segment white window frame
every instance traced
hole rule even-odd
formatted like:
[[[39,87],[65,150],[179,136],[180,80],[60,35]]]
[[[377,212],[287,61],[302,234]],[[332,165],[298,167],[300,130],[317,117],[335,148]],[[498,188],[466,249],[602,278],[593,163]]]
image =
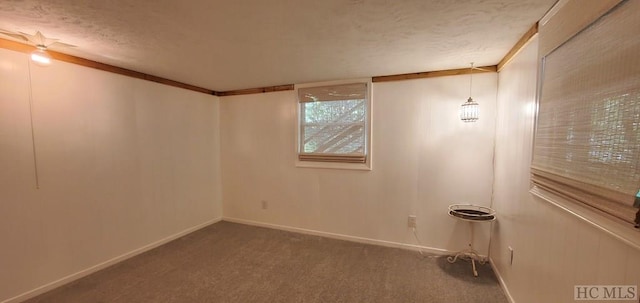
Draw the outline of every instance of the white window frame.
[[[295,85],[295,105],[296,109],[295,130],[296,142],[295,149],[295,166],[302,168],[314,168],[337,169],[362,170],[372,170],[372,126],[372,114],[373,110],[372,93],[372,83],[371,78],[361,78],[357,79],[343,80],[310,83],[298,84]],[[349,84],[354,83],[366,83],[366,96],[365,135],[365,151],[366,159],[365,163],[326,162],[304,161],[299,160],[301,137],[301,106],[298,99],[298,90],[302,88]]]

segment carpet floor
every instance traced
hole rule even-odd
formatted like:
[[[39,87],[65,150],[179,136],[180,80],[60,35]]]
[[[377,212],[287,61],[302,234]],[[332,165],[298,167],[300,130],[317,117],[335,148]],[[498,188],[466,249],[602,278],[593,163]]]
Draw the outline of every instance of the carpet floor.
[[[478,265],[479,277],[473,278],[469,261],[459,261],[454,264],[448,263],[445,257],[431,256],[424,257],[413,251],[351,242],[227,222],[223,221],[209,226],[159,247],[26,301],[30,303],[45,302],[85,303],[118,302],[329,302],[429,302],[508,303],[489,264]]]

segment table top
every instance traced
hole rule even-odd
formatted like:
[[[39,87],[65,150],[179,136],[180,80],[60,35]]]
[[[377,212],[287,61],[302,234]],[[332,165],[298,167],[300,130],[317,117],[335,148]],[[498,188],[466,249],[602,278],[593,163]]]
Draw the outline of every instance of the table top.
[[[496,218],[495,210],[487,207],[467,204],[455,204],[449,206],[449,210],[448,214],[451,216],[461,220],[473,222],[481,222],[494,221]]]

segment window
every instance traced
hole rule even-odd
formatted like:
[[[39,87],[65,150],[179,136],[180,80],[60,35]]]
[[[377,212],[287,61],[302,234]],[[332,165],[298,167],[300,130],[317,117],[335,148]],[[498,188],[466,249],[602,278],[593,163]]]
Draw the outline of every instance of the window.
[[[298,161],[305,162],[346,163],[366,164],[370,162],[369,153],[369,122],[370,112],[369,83],[358,82],[352,83],[318,86],[301,87],[297,88],[299,107],[298,154]]]
[[[543,58],[542,77],[532,163],[532,183],[538,187],[637,227],[640,222],[640,160],[640,59],[640,19],[633,14],[639,2],[632,1],[619,6]]]

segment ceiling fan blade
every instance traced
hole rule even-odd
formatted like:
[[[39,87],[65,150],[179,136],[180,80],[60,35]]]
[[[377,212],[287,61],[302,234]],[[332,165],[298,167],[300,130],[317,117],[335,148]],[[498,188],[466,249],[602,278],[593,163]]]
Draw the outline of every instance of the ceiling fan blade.
[[[53,46],[54,48],[63,47],[77,47],[74,45],[65,43],[57,41],[60,39],[53,39],[45,37],[39,30],[33,35],[27,33],[19,32],[17,33],[0,29],[0,35],[3,35],[24,41],[24,42],[28,42],[38,47],[47,48]]]
[[[38,31],[33,35],[21,32],[18,32],[28,39],[28,41],[32,43],[37,46],[46,46],[51,44],[54,42],[58,41],[58,39],[53,39],[45,37],[40,31]]]
[[[78,47],[74,45],[56,41],[56,42],[51,43],[45,46],[48,48],[52,46],[55,48],[60,47],[65,47],[67,48]]]
[[[26,42],[30,41],[29,40],[28,38],[23,35],[0,29],[0,35],[2,35],[16,39]]]
[[[41,37],[42,37],[42,35],[38,36],[39,32],[38,32],[34,35],[22,32],[17,32],[20,34],[25,37],[26,40],[31,43],[37,46],[38,45],[43,45]]]

